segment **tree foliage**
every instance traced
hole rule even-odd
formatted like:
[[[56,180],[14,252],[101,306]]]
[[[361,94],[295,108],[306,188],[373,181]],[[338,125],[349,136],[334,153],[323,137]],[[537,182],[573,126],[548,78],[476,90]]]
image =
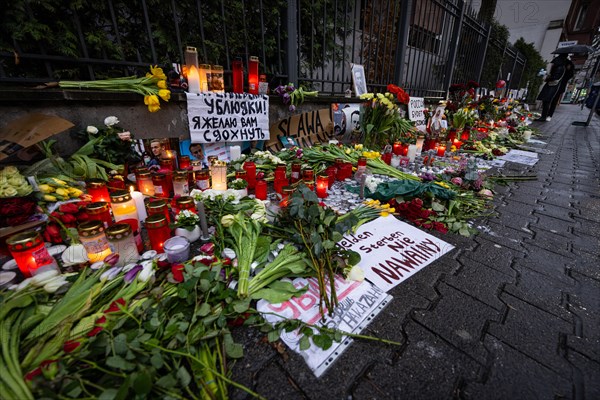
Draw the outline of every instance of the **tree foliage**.
[[[527,102],[534,102],[543,80],[542,76],[538,76],[538,72],[547,65],[539,52],[535,48],[534,44],[525,42],[524,38],[520,37],[515,43],[514,47],[525,56],[526,62],[521,81],[523,86],[527,81],[529,85],[528,88]]]

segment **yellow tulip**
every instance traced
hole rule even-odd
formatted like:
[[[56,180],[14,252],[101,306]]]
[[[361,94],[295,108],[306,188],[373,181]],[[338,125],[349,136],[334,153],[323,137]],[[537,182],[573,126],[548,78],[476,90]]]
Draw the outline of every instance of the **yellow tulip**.
[[[161,80],[166,80],[166,78],[167,78],[162,69],[156,66],[150,66],[151,75],[150,73],[146,73],[146,77],[151,78],[157,78]]]
[[[52,202],[56,202],[57,200],[58,199],[54,196],[47,194],[46,193],[43,197],[44,200],[47,201]]]
[[[69,195],[69,191],[63,188],[57,188],[56,190],[56,194],[61,196],[65,196],[68,197]]]
[[[149,112],[158,112],[156,111],[160,110],[160,106],[158,105],[154,105],[150,104],[152,105],[148,105],[148,108]]]
[[[167,85],[165,80],[161,80],[157,82],[157,84],[158,88],[163,89],[167,89]]]
[[[42,193],[52,193],[56,190],[51,186],[46,184],[43,184],[39,185],[39,188]]]
[[[162,101],[168,102],[170,98],[170,91],[165,89],[160,89],[162,90],[159,90],[158,95],[164,100]]]
[[[383,212],[380,213],[380,214],[382,217],[386,217],[390,215],[388,212],[383,211]]]

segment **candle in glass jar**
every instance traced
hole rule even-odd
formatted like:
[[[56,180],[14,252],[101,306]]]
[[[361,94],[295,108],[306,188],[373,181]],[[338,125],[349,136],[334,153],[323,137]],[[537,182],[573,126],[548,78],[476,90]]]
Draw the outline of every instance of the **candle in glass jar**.
[[[259,61],[258,57],[254,56],[250,56],[248,63],[248,93],[258,95],[259,86],[258,81],[259,83],[258,67],[259,69]]]
[[[183,155],[179,157],[179,168],[182,170],[186,170],[190,168],[191,164],[190,157],[186,155]]]
[[[316,187],[316,193],[319,198],[325,198],[328,196],[329,176],[327,175],[319,175],[317,176]]]
[[[437,149],[437,156],[442,157],[445,155],[446,147],[447,146],[438,146]]]
[[[417,145],[411,145],[413,144],[409,145],[408,152],[407,154],[410,162],[414,162],[416,157],[417,151]]]
[[[266,200],[267,198],[267,182],[261,179],[256,181],[255,190],[255,195],[257,199],[262,200]]]
[[[130,186],[130,194],[135,203],[137,212],[138,214],[138,220],[142,223],[143,223],[147,216],[146,207],[145,209],[144,199],[145,197],[141,192],[133,190],[133,186]]]
[[[416,146],[416,155],[420,155],[423,149],[424,139],[425,139],[424,136],[419,136],[417,137]],[[409,159],[410,157],[410,146],[409,148]]]
[[[166,219],[170,222],[170,218],[168,206],[166,200],[155,200],[148,202],[146,206],[148,215],[151,216],[151,215],[160,214],[164,215]]]
[[[212,188],[215,190],[223,191],[227,190],[227,166],[225,162],[215,162],[212,167],[211,177],[212,179]]]
[[[209,83],[211,75],[211,66],[208,64],[200,64],[198,74],[199,72],[200,92],[208,92],[210,89]]]
[[[195,173],[195,177],[196,187],[201,190],[203,191],[209,189],[210,189],[210,173],[208,169],[202,169],[204,170],[196,171]]]
[[[87,255],[91,263],[104,260],[108,255],[112,254],[108,241],[105,234],[105,227],[101,221],[91,220],[82,223],[78,225],[78,230],[79,238],[87,253]]]
[[[189,188],[188,171],[177,171],[174,175],[173,181],[174,195],[177,196],[189,196]]]
[[[334,166],[329,166],[325,171],[328,177],[328,188],[331,188],[335,182],[336,178],[337,168]]]
[[[126,223],[118,223],[111,226],[105,230],[105,234],[112,252],[119,254],[119,259],[115,266],[122,267],[130,263],[134,263],[138,261],[140,257],[139,251],[130,225]]]
[[[86,188],[88,193],[91,197],[93,202],[106,202],[110,201],[110,197],[107,186],[105,181],[100,179],[91,179],[86,182]]]
[[[161,173],[152,175],[152,180],[155,191],[155,196],[165,198],[169,198],[170,193],[166,175]]]
[[[233,93],[244,93],[243,86],[243,76],[244,78],[243,63],[241,57],[237,57],[232,63],[232,73],[233,89]]]
[[[229,147],[230,159],[231,161],[235,161],[239,159],[241,156],[241,147],[239,146],[231,146]]]
[[[291,183],[295,183],[299,181],[301,177],[302,162],[298,161],[294,161],[292,164],[291,171]]]
[[[393,145],[393,154],[396,155],[401,155],[402,143],[400,142],[395,142]]]
[[[7,246],[17,265],[22,274],[27,278],[45,271],[52,270],[59,270],[55,259],[49,253],[40,234],[34,231],[27,231],[9,237],[6,241]]]
[[[290,196],[294,193],[295,189],[295,188],[291,186],[287,186],[282,189],[282,198],[279,204],[281,208],[286,208],[289,203]]]
[[[136,181],[139,191],[146,196],[155,196],[155,190],[150,171],[145,170],[143,171],[136,172]]]
[[[119,190],[111,193],[111,206],[115,220],[115,222],[125,223],[131,226],[131,229],[133,233],[133,238],[139,251],[143,251],[143,246],[140,228],[140,223],[135,201],[132,198],[130,192]]]
[[[170,263],[179,263],[187,261],[189,259],[190,247],[190,243],[188,239],[184,237],[180,236],[175,236],[165,241],[163,247],[165,252]]]
[[[254,189],[256,182],[256,166],[254,162],[248,161],[243,163],[243,168],[247,173],[248,188],[250,189]]]
[[[189,196],[183,196],[181,197],[177,198],[176,197],[173,211],[175,216],[176,215],[180,213],[179,212],[186,210],[188,210],[196,214],[196,208],[195,203],[193,198]]]
[[[94,220],[101,221],[105,228],[113,223],[113,219],[111,215],[110,210],[109,203],[105,202],[94,202],[86,206],[86,211],[88,215],[90,220]]]
[[[145,224],[150,242],[151,248],[159,253],[164,252],[163,248],[165,241],[171,237],[171,231],[169,227],[169,222],[163,214],[155,214],[147,217]]]
[[[303,182],[309,189],[309,190],[314,191],[315,187],[314,182],[314,180],[308,179],[304,179]]]
[[[212,65],[211,70],[210,84],[210,88],[212,92],[223,93],[224,91],[224,83],[223,70],[223,66],[219,65]]]
[[[191,93],[200,93],[201,90],[200,77],[198,69],[195,65],[192,65],[188,67],[187,81],[188,79],[188,92]]]

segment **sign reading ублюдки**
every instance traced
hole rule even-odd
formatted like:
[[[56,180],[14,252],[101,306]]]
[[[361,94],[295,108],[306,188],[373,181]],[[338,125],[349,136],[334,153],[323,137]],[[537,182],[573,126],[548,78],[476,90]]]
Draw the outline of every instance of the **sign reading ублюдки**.
[[[269,101],[267,95],[254,95],[243,93],[216,93],[208,92],[196,94],[187,93],[187,102],[189,126],[192,143],[207,143],[269,140]]]

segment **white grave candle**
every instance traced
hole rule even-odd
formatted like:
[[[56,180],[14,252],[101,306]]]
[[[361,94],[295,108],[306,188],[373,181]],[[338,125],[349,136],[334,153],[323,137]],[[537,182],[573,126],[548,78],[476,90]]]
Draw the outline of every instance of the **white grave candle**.
[[[230,155],[230,159],[231,161],[235,161],[240,158],[241,154],[241,147],[239,146],[230,146],[229,149]]]
[[[144,222],[147,217],[146,207],[145,206],[144,201],[144,197],[145,197],[141,192],[133,190],[133,186],[130,186],[130,194],[135,203],[137,211],[138,217],[140,223]]]
[[[422,151],[422,149],[424,142],[424,136],[418,136],[416,143],[416,155],[420,155]],[[411,161],[413,161],[412,159]]]
[[[193,65],[189,67],[188,76],[188,92],[191,93],[200,93],[200,79],[198,69]]]
[[[414,145],[410,144],[408,150],[408,154],[409,160],[410,162],[414,162],[417,152],[417,145]]]

